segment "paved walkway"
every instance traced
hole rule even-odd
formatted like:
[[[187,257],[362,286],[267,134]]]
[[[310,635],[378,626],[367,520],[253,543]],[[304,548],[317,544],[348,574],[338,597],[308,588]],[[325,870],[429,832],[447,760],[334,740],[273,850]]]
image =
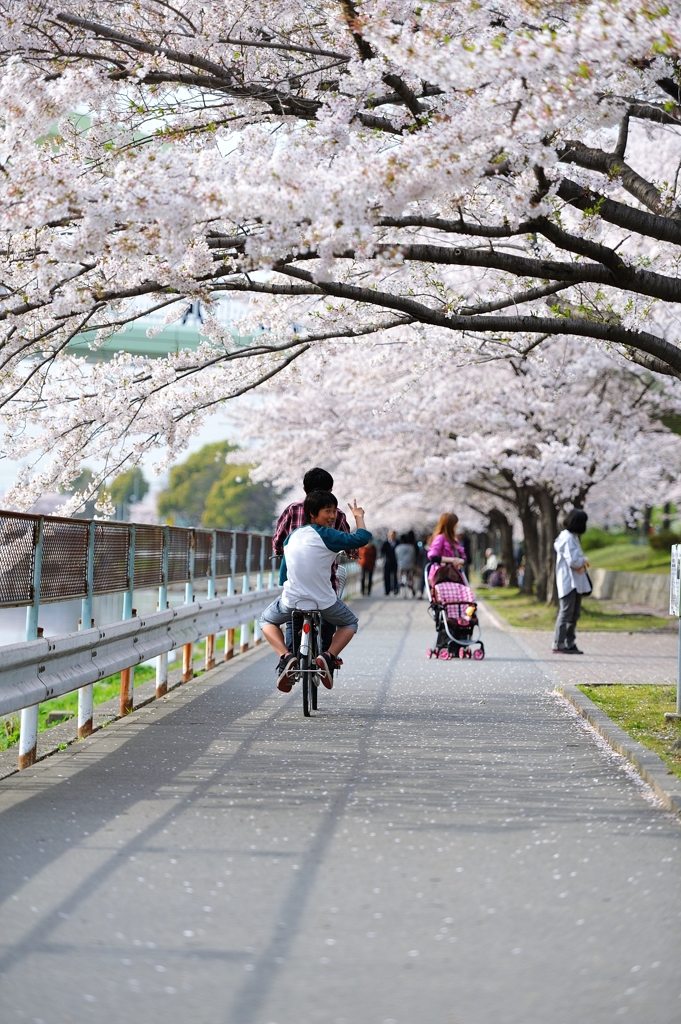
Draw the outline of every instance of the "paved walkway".
[[[616,683],[637,684],[677,684],[678,636],[667,633],[578,632],[578,645],[585,653],[581,656],[560,656],[551,654],[552,636],[550,632],[520,629],[513,631],[546,665],[550,672],[555,673],[564,681],[576,684]]]
[[[423,601],[356,601],[363,623],[334,692],[323,692],[315,720],[303,720],[298,692],[286,697],[272,689],[273,657],[264,650],[200,679],[82,743],[0,783],[0,1021],[51,1024],[554,1024],[599,1024],[622,1019],[642,1024],[678,1024],[681,1009],[680,822],[651,803],[649,792],[551,691],[552,683],[511,635],[487,628],[487,659],[480,663],[431,662],[423,656],[432,634]]]

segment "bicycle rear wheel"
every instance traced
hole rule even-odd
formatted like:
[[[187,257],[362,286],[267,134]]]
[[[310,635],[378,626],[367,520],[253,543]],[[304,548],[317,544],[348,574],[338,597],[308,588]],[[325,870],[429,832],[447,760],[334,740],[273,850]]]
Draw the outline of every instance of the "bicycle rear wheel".
[[[311,710],[313,710],[313,698],[312,691],[315,687],[312,681],[311,670],[313,661],[310,650],[307,654],[301,656],[300,662],[302,673],[303,711],[305,717],[310,717]]]

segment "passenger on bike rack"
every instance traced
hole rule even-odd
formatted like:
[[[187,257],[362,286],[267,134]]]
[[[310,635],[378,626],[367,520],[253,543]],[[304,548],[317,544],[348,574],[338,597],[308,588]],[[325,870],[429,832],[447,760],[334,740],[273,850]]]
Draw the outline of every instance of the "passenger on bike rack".
[[[294,530],[287,538],[284,545],[285,554],[280,573],[283,592],[260,616],[260,625],[264,636],[280,657],[277,669],[277,687],[285,693],[291,690],[299,665],[295,654],[287,647],[279,627],[291,619],[295,607],[306,600],[317,605],[324,620],[338,627],[328,647],[317,659],[322,681],[327,688],[333,688],[333,672],[343,664],[338,656],[357,631],[359,621],[348,606],[337,598],[331,582],[330,570],[338,552],[361,548],[371,540],[371,533],[365,529],[363,509],[355,505],[349,507],[357,525],[355,533],[347,533],[331,528],[336,518],[338,501],[329,491],[314,491],[307,495],[304,504],[304,525]]]

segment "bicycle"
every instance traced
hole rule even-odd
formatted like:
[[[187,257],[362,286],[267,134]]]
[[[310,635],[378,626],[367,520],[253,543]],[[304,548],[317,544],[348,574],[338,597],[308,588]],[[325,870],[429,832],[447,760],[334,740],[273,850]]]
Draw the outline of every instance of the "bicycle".
[[[317,710],[319,687],[321,683],[321,673],[315,659],[323,652],[321,640],[322,615],[318,606],[307,609],[299,608],[297,603],[292,616],[292,632],[294,649],[300,666],[296,676],[302,680],[303,712],[305,717],[310,717],[313,710]],[[342,565],[337,568],[336,592],[339,600],[344,593],[348,570]]]
[[[292,620],[294,646],[300,667],[295,675],[302,680],[303,712],[305,717],[310,717],[313,710],[318,710],[318,695],[321,678],[320,670],[316,663],[316,658],[321,653],[321,631],[322,617],[319,608],[303,609],[296,607]]]
[[[414,569],[400,569],[399,586],[399,594],[406,599],[410,593],[412,598],[414,598],[416,593],[414,583]]]

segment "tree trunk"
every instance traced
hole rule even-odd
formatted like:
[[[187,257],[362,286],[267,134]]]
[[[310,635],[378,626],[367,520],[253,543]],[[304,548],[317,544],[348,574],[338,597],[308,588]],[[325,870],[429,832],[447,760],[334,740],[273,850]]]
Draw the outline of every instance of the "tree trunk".
[[[558,535],[558,510],[550,493],[546,490],[541,490],[537,496],[540,516],[542,591],[537,587],[538,598],[550,605],[558,605],[558,600],[555,576],[555,555],[554,542]]]
[[[527,595],[532,595],[533,591],[534,577],[531,563],[526,554],[525,563],[525,570],[523,578],[523,583],[520,592]]]
[[[519,509],[525,544],[526,566],[525,579],[523,583],[523,593],[532,594],[532,585],[538,581],[540,570],[540,557],[539,540],[536,516],[528,500],[519,505]]]
[[[500,560],[506,570],[508,585],[517,587],[517,575],[513,547],[513,526],[504,513],[498,509],[494,509],[489,513],[490,525],[499,530],[500,538]]]

